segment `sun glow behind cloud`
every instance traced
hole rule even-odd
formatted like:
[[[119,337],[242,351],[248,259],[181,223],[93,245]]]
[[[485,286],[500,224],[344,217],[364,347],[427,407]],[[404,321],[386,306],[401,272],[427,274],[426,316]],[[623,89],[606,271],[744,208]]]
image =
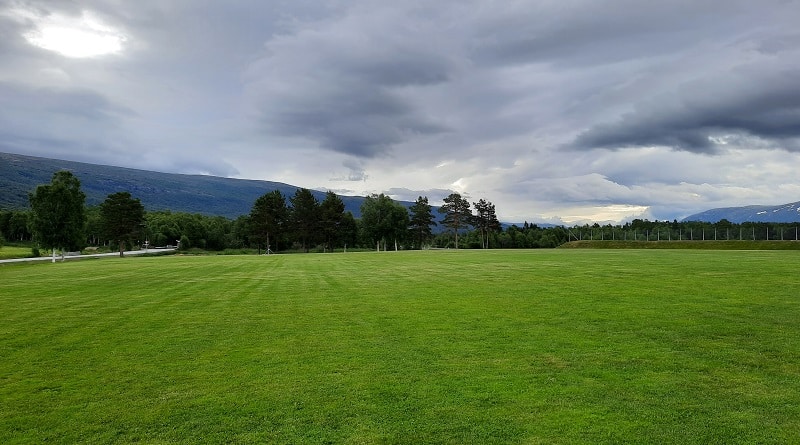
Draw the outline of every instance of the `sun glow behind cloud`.
[[[32,45],[61,54],[66,57],[75,58],[87,58],[119,53],[121,52],[127,37],[119,31],[103,23],[89,12],[84,11],[80,17],[73,17],[57,14],[41,16],[29,11],[17,11],[18,15],[34,23],[35,29],[29,31],[24,34],[25,39]]]
[[[595,222],[600,222],[607,223],[624,221],[639,217],[646,216],[650,207],[645,206],[622,204],[612,204],[604,206],[588,206],[577,208],[566,209],[566,214],[558,217],[562,221],[570,225]]]

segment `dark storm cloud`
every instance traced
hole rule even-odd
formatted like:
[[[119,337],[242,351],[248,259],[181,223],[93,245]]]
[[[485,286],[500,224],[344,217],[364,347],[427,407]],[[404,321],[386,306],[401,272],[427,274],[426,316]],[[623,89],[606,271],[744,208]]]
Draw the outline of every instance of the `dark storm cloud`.
[[[348,154],[369,158],[387,151],[394,145],[402,142],[413,135],[438,133],[446,129],[416,115],[408,103],[377,87],[371,92],[360,91],[356,93],[340,92],[328,92],[326,97],[319,97],[311,103],[302,98],[289,99],[280,103],[282,109],[276,111],[269,109],[265,110],[265,118],[271,130],[287,135],[311,137],[318,141],[322,147]]]
[[[748,26],[753,17],[753,7],[746,2],[734,0],[726,2],[723,15],[719,3],[690,1],[648,2],[619,0],[606,2],[588,1],[546,2],[531,4],[526,2],[514,3],[486,11],[486,16],[475,20],[470,47],[475,58],[489,64],[512,64],[545,63],[560,66],[586,66],[611,64],[630,59],[655,58],[680,51],[702,39],[711,39]]]
[[[121,116],[129,116],[135,113],[126,107],[114,104],[102,95],[90,90],[62,90],[51,88],[31,88],[21,85],[5,82],[0,82],[0,96],[4,97],[4,102],[7,106],[20,112],[40,112],[72,118],[85,119],[90,122],[98,122],[115,120]]]
[[[247,76],[250,91],[259,101],[260,119],[271,134],[311,138],[317,141],[321,147],[347,154],[368,158],[386,153],[394,146],[416,136],[436,134],[449,130],[440,121],[429,116],[407,93],[411,90],[439,85],[448,81],[457,66],[435,43],[425,43],[425,33],[418,33],[394,15],[373,17],[355,14],[336,21],[310,25],[276,37],[267,42],[265,54],[251,66]]]
[[[578,136],[572,145],[579,148],[601,148],[612,149],[649,146],[662,146],[685,151],[710,154],[717,153],[721,147],[732,143],[742,148],[758,148],[750,138],[769,148],[779,148],[791,151],[800,150],[796,139],[800,137],[800,68],[765,73],[750,66],[718,77],[687,85],[672,96],[659,98],[638,104],[636,111],[622,116],[618,122],[594,126]]]
[[[124,152],[128,149],[122,141],[127,139],[120,127],[123,119],[136,116],[130,109],[113,103],[103,96],[88,90],[59,90],[48,88],[33,88],[6,82],[0,82],[0,96],[4,101],[0,111],[0,137],[3,151],[22,152],[36,155],[95,161],[104,153],[119,151]]]
[[[475,139],[500,133],[506,136],[529,132],[574,113],[586,127],[572,145],[584,148],[613,148],[656,145],[702,153],[713,152],[716,146],[708,137],[725,136],[794,138],[793,107],[755,109],[743,100],[725,105],[719,98],[706,95],[704,104],[677,103],[674,90],[653,98],[660,90],[638,92],[638,97],[617,97],[617,107],[633,103],[637,110],[610,124],[605,118],[614,104],[599,103],[578,112],[581,104],[598,91],[619,89],[628,82],[626,69],[642,79],[664,75],[658,69],[674,70],[677,83],[697,68],[679,64],[687,49],[706,41],[722,47],[744,42],[758,51],[789,51],[797,34],[775,18],[781,12],[738,1],[728,2],[723,15],[715,2],[641,3],[622,0],[608,3],[578,2],[530,4],[509,2],[497,8],[479,2],[467,5],[445,2],[434,8],[402,7],[379,9],[351,8],[329,20],[300,23],[266,42],[265,53],[248,72],[251,93],[258,97],[260,120],[270,134],[309,138],[324,148],[365,158],[390,152],[395,146],[422,136],[451,132]],[[772,96],[796,87],[795,83],[768,86],[755,69],[752,83],[740,82],[751,99],[769,101]],[[503,70],[540,64],[527,88],[504,84]],[[544,88],[556,85],[555,80],[537,87],[536,79],[549,75],[563,69],[565,80],[557,97],[549,97]],[[714,83],[727,75],[724,66],[716,69],[708,65],[698,74],[706,83]],[[446,115],[419,92],[431,92],[456,106]],[[724,98],[740,92],[730,89],[714,88]],[[537,103],[524,110],[516,105],[526,100]],[[777,26],[768,30],[757,24],[774,22]],[[547,108],[562,115],[542,115]]]
[[[308,110],[296,113],[284,113],[271,119],[270,128],[282,134],[307,137],[311,137],[318,141],[321,147],[342,153],[367,158],[387,153],[395,145],[406,141],[413,135],[438,133],[447,129],[417,118],[410,114],[393,115],[384,113],[371,113],[369,104],[365,104],[357,112],[345,115],[337,113],[337,105],[330,109]]]

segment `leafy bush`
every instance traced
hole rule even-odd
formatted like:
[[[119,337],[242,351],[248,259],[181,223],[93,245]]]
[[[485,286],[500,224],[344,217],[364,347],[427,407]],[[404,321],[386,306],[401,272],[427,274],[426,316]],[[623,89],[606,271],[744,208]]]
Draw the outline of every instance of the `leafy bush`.
[[[189,239],[186,235],[182,235],[180,239],[180,244],[179,246],[180,250],[187,250],[191,247]]]

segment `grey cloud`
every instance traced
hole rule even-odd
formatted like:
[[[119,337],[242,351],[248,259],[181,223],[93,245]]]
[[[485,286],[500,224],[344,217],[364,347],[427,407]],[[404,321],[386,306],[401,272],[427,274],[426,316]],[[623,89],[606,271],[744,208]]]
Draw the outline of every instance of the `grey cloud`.
[[[545,180],[539,179],[532,179],[528,184],[538,193],[554,202],[581,203],[592,202],[590,203],[610,204],[629,201],[632,193],[630,188],[616,183],[602,175],[594,173],[576,177],[562,178],[554,178]]]
[[[239,173],[237,168],[226,162],[219,159],[209,157],[199,158],[195,156],[187,155],[181,156],[168,156],[160,158],[159,163],[161,169],[165,169],[169,171],[180,171],[189,174],[211,175],[225,177],[236,175]]]
[[[136,115],[126,107],[113,103],[100,94],[84,90],[59,90],[48,88],[32,88],[0,81],[0,96],[4,105],[0,110],[0,137],[3,141],[3,149],[7,151],[45,156],[50,155],[63,159],[71,159],[92,162],[108,158],[108,154],[116,152],[118,156],[127,156],[130,150],[123,135],[122,123],[125,119]]]
[[[346,175],[337,177],[331,179],[331,181],[348,181],[353,182],[366,181],[369,177],[369,176],[364,169],[363,164],[359,161],[353,159],[349,159],[343,162],[343,167],[347,168],[348,172]]]
[[[513,6],[486,11],[474,21],[475,31],[470,48],[475,58],[489,64],[511,64],[548,63],[561,66],[582,66],[608,64],[630,59],[659,57],[685,49],[687,45],[720,33],[720,29],[733,30],[746,24],[754,12],[744,1],[728,1],[726,15],[720,15],[718,6],[710,2],[652,2],[645,4],[633,1],[617,1],[597,2],[592,0],[537,4],[535,8],[523,3],[521,7]]]
[[[446,130],[408,113],[393,114],[387,110],[395,108],[391,101],[382,104],[369,100],[365,101],[355,98],[346,108],[351,109],[350,113],[342,112],[334,103],[330,108],[310,109],[292,112],[284,112],[266,118],[270,129],[284,135],[312,137],[318,141],[321,147],[351,155],[368,158],[383,154],[396,144],[403,142],[412,134],[433,134]]]
[[[727,143],[732,142],[743,148],[758,148],[762,145],[793,151],[798,150],[795,139],[800,138],[800,69],[790,68],[765,74],[751,67],[686,86],[671,96],[664,96],[638,104],[636,111],[623,116],[616,123],[595,125],[579,135],[571,145],[583,149],[601,148],[610,149],[649,146],[663,146],[690,152],[716,154]],[[748,138],[761,139],[769,144],[753,144]]]
[[[383,192],[397,200],[413,202],[416,201],[419,196],[427,197],[430,204],[434,205],[438,202],[440,202],[446,197],[455,192],[449,189],[438,189],[416,190],[405,188],[391,188]]]
[[[22,85],[0,82],[0,95],[9,108],[31,112],[42,112],[55,115],[61,115],[71,118],[81,118],[90,121],[106,121],[115,120],[122,116],[130,116],[135,115],[134,111],[126,107],[113,103],[104,96],[93,91],[80,89],[31,88]]]
[[[0,126],[6,145],[19,143],[20,147],[11,146],[14,152],[22,149],[41,150],[57,150],[70,152],[101,153],[119,146],[117,140],[111,135],[119,130],[119,126],[123,118],[133,116],[133,112],[125,107],[113,103],[103,96],[93,92],[84,90],[59,90],[44,88],[32,88],[0,81],[0,94],[5,104],[0,110]]]
[[[0,54],[4,59],[12,57],[17,57],[29,51],[29,46],[25,41],[22,35],[27,30],[26,26],[18,21],[12,20],[11,17],[5,16],[0,12]]]
[[[277,36],[267,42],[265,55],[255,62],[247,73],[249,94],[255,98],[260,120],[269,134],[313,138],[322,147],[338,152],[368,158],[387,153],[392,147],[418,135],[431,135],[448,131],[448,127],[432,117],[406,94],[408,89],[423,88],[447,82],[457,68],[446,55],[424,41],[425,36],[404,28],[402,17],[373,17],[352,13],[348,17],[313,28],[300,27],[290,34]]]
[[[800,45],[800,33],[788,33],[790,34],[768,36],[755,42],[756,49],[765,54],[775,55],[783,52],[796,50]]]

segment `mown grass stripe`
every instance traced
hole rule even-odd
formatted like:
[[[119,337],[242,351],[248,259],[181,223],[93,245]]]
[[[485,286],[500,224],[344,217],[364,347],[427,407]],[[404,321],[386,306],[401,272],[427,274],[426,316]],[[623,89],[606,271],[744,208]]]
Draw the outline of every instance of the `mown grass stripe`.
[[[631,442],[694,443],[784,443],[798,437],[800,413],[800,301],[799,258],[792,252],[559,250],[555,251],[417,252],[310,255],[132,258],[0,267],[0,443],[146,442],[441,443],[608,443]]]

